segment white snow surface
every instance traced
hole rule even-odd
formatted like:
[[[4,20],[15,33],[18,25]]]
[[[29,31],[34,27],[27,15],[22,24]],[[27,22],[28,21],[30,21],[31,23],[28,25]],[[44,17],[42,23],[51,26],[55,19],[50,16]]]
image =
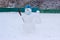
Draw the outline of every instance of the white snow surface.
[[[60,14],[56,14],[46,13],[40,13],[40,22],[41,20],[40,24],[38,24],[34,23],[36,24],[32,23],[28,24],[23,22],[21,16],[19,16],[18,12],[0,12],[0,40],[60,40]],[[36,17],[36,16],[35,15],[35,17]],[[33,24],[34,24],[34,25],[33,26]],[[31,31],[33,32],[30,32]]]

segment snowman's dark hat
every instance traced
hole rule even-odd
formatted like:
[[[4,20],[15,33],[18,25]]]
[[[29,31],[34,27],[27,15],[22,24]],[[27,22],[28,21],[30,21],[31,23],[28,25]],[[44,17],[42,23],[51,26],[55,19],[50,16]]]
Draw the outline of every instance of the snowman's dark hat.
[[[24,7],[27,8],[31,8],[31,5],[28,4]]]

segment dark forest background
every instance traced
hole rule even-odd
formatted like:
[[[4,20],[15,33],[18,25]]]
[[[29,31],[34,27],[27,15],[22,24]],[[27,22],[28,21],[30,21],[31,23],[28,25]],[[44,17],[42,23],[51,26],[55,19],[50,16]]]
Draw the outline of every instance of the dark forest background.
[[[60,9],[60,0],[0,0],[0,7],[3,8],[19,8],[23,7],[28,4],[32,6],[33,7],[37,7],[41,9]]]

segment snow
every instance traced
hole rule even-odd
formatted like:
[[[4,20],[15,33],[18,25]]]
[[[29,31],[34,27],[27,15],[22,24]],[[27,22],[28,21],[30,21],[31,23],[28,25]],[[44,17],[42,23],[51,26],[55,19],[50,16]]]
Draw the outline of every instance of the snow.
[[[34,23],[36,24],[32,23],[35,25],[33,25],[30,23],[31,26],[28,25],[30,24],[26,25],[28,24],[23,22],[21,17],[19,16],[18,12],[0,12],[0,40],[60,40],[60,14],[56,14],[44,13],[40,13],[40,24],[39,24]],[[34,32],[29,32],[32,31]],[[35,17],[36,17],[36,16],[35,15]],[[29,26],[29,27],[28,28],[28,26]]]

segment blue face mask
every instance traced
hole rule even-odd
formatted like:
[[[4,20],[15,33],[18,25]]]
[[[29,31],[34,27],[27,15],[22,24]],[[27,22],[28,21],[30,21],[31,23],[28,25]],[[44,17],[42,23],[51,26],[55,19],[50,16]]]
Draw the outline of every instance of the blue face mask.
[[[29,15],[32,13],[28,12],[25,14]]]

